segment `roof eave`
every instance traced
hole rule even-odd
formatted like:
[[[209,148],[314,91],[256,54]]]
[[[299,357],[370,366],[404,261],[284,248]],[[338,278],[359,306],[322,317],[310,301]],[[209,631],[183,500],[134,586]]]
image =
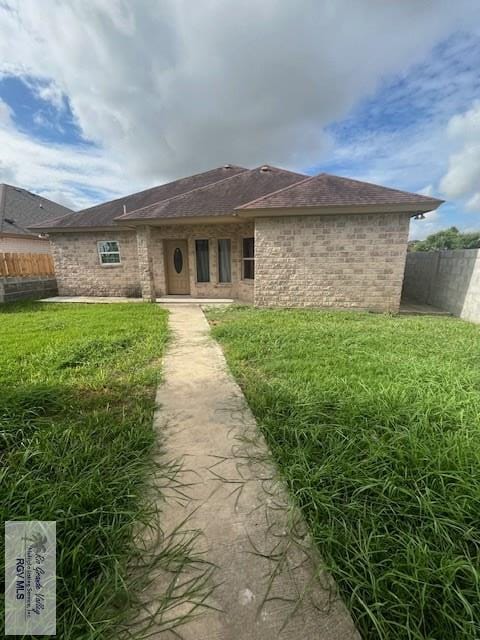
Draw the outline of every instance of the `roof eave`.
[[[142,226],[146,225],[151,226],[161,226],[167,224],[205,224],[225,222],[237,222],[240,216],[238,211],[231,212],[233,213],[213,215],[201,215],[181,216],[146,218],[133,218],[128,220],[132,225],[132,227]],[[242,216],[242,218],[253,218],[253,215],[248,215],[246,216]],[[118,223],[118,218],[114,220]]]
[[[342,205],[326,205],[316,206],[260,208],[256,209],[252,208],[245,209],[237,208],[236,211],[240,217],[264,217],[287,216],[310,215],[329,215],[352,214],[381,213],[408,213],[412,216],[422,213],[428,212],[438,208],[445,201],[439,200],[433,200],[430,202],[420,201],[416,203],[382,205],[376,204]]]
[[[0,237],[15,238],[27,239],[32,240],[45,241],[45,238],[41,238],[38,234],[31,233],[20,233],[8,232],[0,230]]]
[[[54,227],[34,227],[35,230],[44,234],[65,233],[76,232],[74,233],[82,232],[113,231],[134,231],[134,226],[118,225],[105,225],[103,226],[84,226],[72,227],[68,226]]]

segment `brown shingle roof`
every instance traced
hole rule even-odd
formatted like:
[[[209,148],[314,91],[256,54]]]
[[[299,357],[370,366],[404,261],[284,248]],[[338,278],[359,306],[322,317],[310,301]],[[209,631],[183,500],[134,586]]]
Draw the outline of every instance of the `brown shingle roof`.
[[[303,180],[292,186],[284,188],[242,205],[236,208],[243,209],[298,208],[309,207],[372,205],[407,205],[436,208],[444,201],[434,198],[333,175],[323,173]]]
[[[234,176],[207,186],[196,189],[186,193],[121,216],[116,220],[120,223],[134,220],[204,216],[210,216],[231,215],[237,206],[304,180],[305,175],[265,165],[252,170],[242,172]]]
[[[117,226],[114,219],[123,214],[123,208],[125,204],[127,212],[141,208],[162,201],[203,186],[214,183],[237,174],[249,171],[242,167],[231,165],[226,165],[202,173],[187,177],[98,205],[58,218],[52,219],[37,228],[45,229],[62,228],[102,227]]]
[[[438,199],[327,174],[310,177],[267,165],[251,170],[235,166],[228,165],[176,181],[45,222],[32,228],[48,231],[66,229],[106,227],[144,220],[234,215],[235,210],[245,212],[262,209],[324,207],[402,205],[409,211],[426,211],[437,208],[443,201]],[[126,214],[122,214],[124,203],[128,209]]]

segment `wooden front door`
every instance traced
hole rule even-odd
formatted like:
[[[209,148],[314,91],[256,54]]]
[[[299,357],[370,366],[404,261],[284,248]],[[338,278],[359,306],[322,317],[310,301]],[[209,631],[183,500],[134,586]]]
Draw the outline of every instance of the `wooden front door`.
[[[190,293],[188,257],[188,245],[186,240],[167,240],[165,243],[165,254],[166,272],[167,288],[168,294],[185,295]]]

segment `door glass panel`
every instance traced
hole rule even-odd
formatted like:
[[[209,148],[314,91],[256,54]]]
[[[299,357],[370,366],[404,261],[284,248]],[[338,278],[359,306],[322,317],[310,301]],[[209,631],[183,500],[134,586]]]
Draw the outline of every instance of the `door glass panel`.
[[[174,266],[177,273],[180,274],[182,270],[183,266],[183,257],[181,249],[177,247],[174,252],[173,260],[174,262]]]

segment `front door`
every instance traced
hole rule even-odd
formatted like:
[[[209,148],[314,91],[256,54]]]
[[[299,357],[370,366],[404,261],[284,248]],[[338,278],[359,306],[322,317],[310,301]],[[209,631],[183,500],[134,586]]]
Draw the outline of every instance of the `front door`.
[[[166,240],[165,245],[166,277],[167,281],[167,289],[169,294],[184,295],[190,293],[188,258],[188,245],[186,240]]]

